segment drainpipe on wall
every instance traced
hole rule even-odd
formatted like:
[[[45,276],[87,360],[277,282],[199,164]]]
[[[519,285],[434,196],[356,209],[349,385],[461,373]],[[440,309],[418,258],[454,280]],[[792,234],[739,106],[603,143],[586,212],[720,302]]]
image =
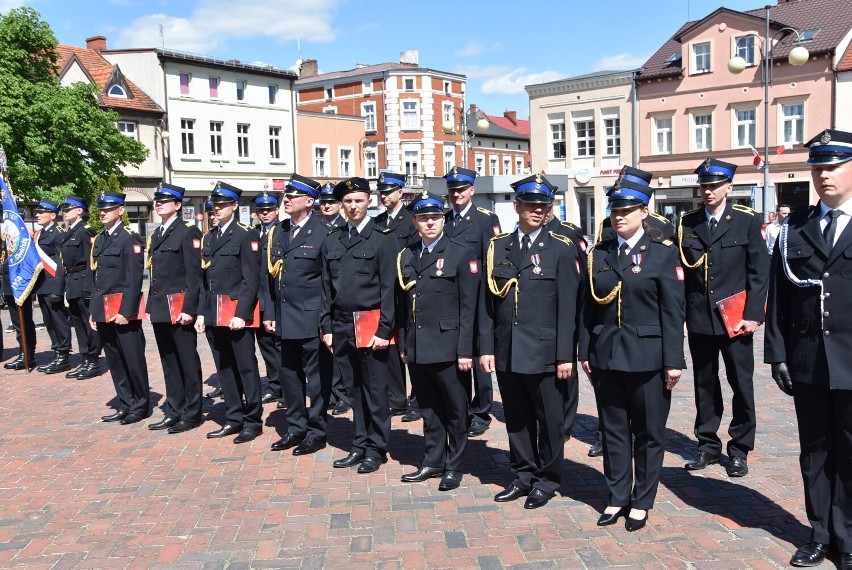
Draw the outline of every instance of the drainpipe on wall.
[[[382,87],[382,110],[383,116],[382,121],[383,127],[382,131],[384,140],[385,162],[384,168],[389,170],[388,142],[387,133],[388,129],[387,124],[386,103],[385,99],[386,95],[388,72],[389,71],[385,70],[382,77],[383,86]],[[381,168],[377,169],[381,171]]]
[[[632,106],[631,110],[632,120],[632,165],[634,168],[638,168],[638,153],[639,131],[638,92],[637,70],[632,71]]]
[[[290,80],[291,92],[291,112],[292,134],[292,140],[293,158],[294,160],[292,172],[295,173],[299,171],[299,154],[297,146],[297,123],[296,119],[297,107],[295,84],[295,80]]]

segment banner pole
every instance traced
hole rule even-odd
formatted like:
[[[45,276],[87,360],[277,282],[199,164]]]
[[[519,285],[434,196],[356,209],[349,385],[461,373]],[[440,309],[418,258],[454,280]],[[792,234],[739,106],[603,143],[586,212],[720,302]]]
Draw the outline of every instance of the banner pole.
[[[22,306],[18,304],[18,312],[21,337],[21,346],[25,369],[28,374],[31,370],[29,359],[28,342],[26,332],[26,325],[24,321],[24,315]]]

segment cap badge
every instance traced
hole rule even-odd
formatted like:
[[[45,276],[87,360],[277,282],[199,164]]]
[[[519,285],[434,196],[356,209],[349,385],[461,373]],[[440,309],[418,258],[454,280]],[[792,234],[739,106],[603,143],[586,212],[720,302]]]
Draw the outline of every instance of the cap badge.
[[[542,179],[540,174],[536,174],[535,178],[535,182],[538,184],[540,184],[542,183]]]
[[[100,194],[100,198],[102,201],[105,197],[105,192],[103,191],[102,190]]]
[[[269,196],[268,191],[266,190],[264,190],[262,194],[264,198],[268,198]]]
[[[162,182],[159,182],[157,188],[159,190],[163,189],[162,188]]]
[[[349,180],[347,180],[346,183],[347,188],[352,188],[352,183],[351,179]]]
[[[428,192],[429,191],[424,190],[421,195],[421,199],[426,199],[429,197]]]
[[[379,177],[379,181],[380,183],[384,183],[384,173],[381,173]]]
[[[705,170],[709,170],[710,169],[712,165],[712,161],[711,158],[708,157],[705,161],[703,166]]]
[[[453,167],[452,171],[451,169],[451,173],[453,176],[457,175],[457,167]]]
[[[829,143],[832,139],[829,131],[827,129],[823,134],[820,139],[820,144],[825,145]]]
[[[619,187],[615,187],[613,194],[620,195],[621,193],[621,188]]]

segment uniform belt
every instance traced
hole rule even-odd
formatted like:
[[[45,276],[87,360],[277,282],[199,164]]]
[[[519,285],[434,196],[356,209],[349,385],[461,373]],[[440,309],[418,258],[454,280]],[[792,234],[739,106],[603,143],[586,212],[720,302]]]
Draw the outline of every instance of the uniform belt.
[[[332,318],[334,321],[345,322],[353,322],[353,312],[337,309],[332,309]]]
[[[66,274],[71,274],[85,270],[87,266],[84,262],[83,264],[79,264],[74,266],[68,267],[63,266]]]

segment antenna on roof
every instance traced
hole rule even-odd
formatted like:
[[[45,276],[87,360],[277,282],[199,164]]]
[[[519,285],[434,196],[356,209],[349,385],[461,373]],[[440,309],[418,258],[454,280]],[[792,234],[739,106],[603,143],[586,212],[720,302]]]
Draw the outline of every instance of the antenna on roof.
[[[158,24],[159,31],[159,35],[161,39],[161,46],[164,50],[165,46],[164,37],[164,29],[162,24],[160,24],[159,26]]]
[[[300,44],[300,38],[297,38],[297,42],[298,58],[300,60],[302,60],[302,54]]]

